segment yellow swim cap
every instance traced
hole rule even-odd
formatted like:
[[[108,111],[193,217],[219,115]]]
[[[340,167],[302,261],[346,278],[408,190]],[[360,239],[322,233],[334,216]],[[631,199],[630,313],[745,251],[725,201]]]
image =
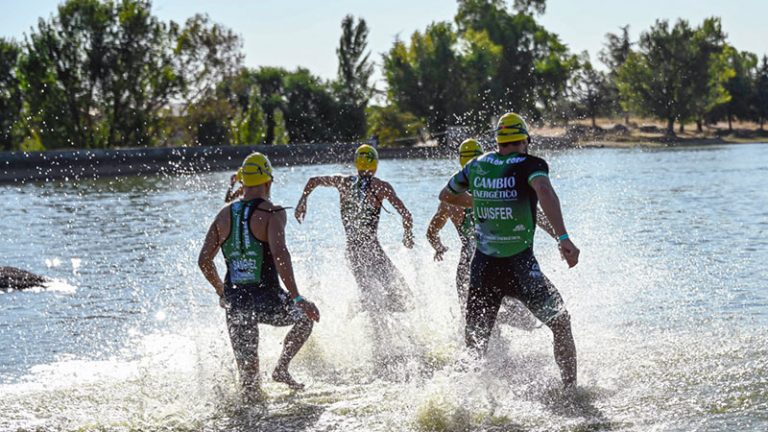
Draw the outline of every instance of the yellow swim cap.
[[[358,147],[355,153],[355,165],[358,171],[374,171],[377,169],[378,159],[378,153],[375,148],[367,144],[363,144]]]
[[[480,144],[474,139],[470,138],[462,142],[459,147],[460,163],[463,168],[469,161],[483,153]]]
[[[261,185],[270,181],[273,179],[271,165],[268,159],[263,153],[255,152],[246,157],[236,175],[243,185],[248,187]]]
[[[529,138],[528,125],[520,115],[510,112],[503,115],[498,122],[496,132],[496,140],[498,144],[510,143],[523,140]]]

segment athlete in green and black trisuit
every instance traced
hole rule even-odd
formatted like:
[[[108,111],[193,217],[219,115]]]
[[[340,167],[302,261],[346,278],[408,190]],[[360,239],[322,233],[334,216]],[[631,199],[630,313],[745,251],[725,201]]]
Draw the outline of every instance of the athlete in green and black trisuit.
[[[346,256],[359,289],[362,309],[374,312],[402,312],[408,309],[410,290],[403,276],[385,253],[378,239],[378,227],[383,201],[388,200],[402,217],[404,230],[403,243],[407,248],[413,248],[412,216],[389,183],[375,176],[378,160],[378,155],[375,149],[367,145],[362,145],[357,149],[355,163],[358,171],[357,175],[348,176],[340,175],[312,177],[308,180],[295,211],[295,218],[301,223],[306,216],[308,196],[319,186],[333,187],[339,190],[341,218],[346,236]]]
[[[532,251],[538,201],[558,237],[561,254],[571,267],[577,264],[579,252],[566,233],[558,198],[548,179],[548,166],[544,160],[527,154],[530,139],[525,121],[518,114],[508,113],[501,117],[497,130],[498,151],[485,154],[468,163],[462,170],[453,176],[440,195],[441,201],[463,207],[472,207],[476,224],[476,252],[472,261],[466,320],[466,344],[480,355],[484,354],[502,299],[506,296],[517,298],[540,320],[553,331],[555,356],[564,384],[569,388],[575,388],[577,377],[576,354],[569,317],[560,295],[551,282],[542,273]]]
[[[439,233],[449,219],[457,230],[461,244],[460,257],[456,274],[456,284],[462,315],[465,316],[467,295],[470,279],[470,264],[475,252],[475,228],[474,217],[472,208],[463,208],[454,206],[441,201],[435,214],[431,220],[427,232],[427,239],[435,250],[434,261],[442,261],[444,253],[448,250],[441,241]],[[503,307],[500,311],[497,322],[506,324],[525,329],[533,329],[538,321],[516,300],[507,296],[503,301]],[[466,139],[459,147],[459,161],[462,167],[475,158],[483,154],[480,144],[475,139]],[[546,219],[543,215],[537,214],[537,225],[554,237],[554,232]]]
[[[286,214],[283,208],[276,206],[269,201],[272,179],[272,169],[266,157],[258,152],[246,157],[238,176],[243,185],[242,198],[226,206],[218,213],[207,234],[199,256],[199,267],[220,297],[220,305],[226,308],[227,325],[246,397],[251,398],[260,396],[258,352],[259,333],[258,324],[278,326],[293,326],[285,339],[282,353],[272,375],[273,379],[295,389],[303,388],[288,372],[289,363],[306,341],[312,330],[312,321],[319,321],[319,313],[315,305],[299,295],[292,268],[290,255],[285,243]],[[213,261],[220,248],[223,253],[227,268],[225,280],[221,280]],[[282,279],[287,291],[281,289],[278,276]]]

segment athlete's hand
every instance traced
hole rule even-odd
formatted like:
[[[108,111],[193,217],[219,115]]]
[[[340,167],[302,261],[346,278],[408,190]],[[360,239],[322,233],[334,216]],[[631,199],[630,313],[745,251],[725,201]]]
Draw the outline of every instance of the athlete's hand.
[[[320,318],[320,314],[318,309],[315,304],[307,300],[302,300],[297,303],[297,305],[306,315],[309,318],[313,321],[318,322]]]
[[[580,251],[570,239],[564,239],[559,244],[559,248],[561,253],[561,257],[566,261],[570,268],[574,267],[578,262]]]
[[[237,174],[233,174],[230,178],[230,186],[234,186],[237,182],[238,181]]]
[[[446,251],[448,251],[448,248],[443,245],[440,245],[439,247],[435,249],[435,251],[434,260],[439,262],[443,260],[443,256]]]
[[[408,249],[412,249],[414,245],[414,240],[413,233],[411,229],[406,229],[404,233],[403,241],[403,245]]]
[[[220,307],[224,308],[225,309],[227,308],[227,304],[225,299],[222,295],[219,299],[219,303]]]
[[[306,204],[306,200],[305,198],[301,198],[297,205],[295,210],[294,215],[296,219],[299,223],[302,223],[305,217],[307,208]]]

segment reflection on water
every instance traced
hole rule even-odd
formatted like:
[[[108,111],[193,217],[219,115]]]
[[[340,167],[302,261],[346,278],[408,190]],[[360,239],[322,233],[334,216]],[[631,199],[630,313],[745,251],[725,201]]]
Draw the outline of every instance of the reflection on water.
[[[546,153],[571,234],[582,249],[583,261],[571,271],[559,259],[553,241],[540,234],[535,248],[543,269],[560,290],[572,315],[580,365],[580,389],[574,398],[561,395],[548,329],[524,330],[501,326],[484,365],[463,367],[458,307],[453,278],[460,243],[450,228],[442,233],[450,250],[444,262],[435,263],[424,236],[427,224],[437,206],[436,195],[457,165],[454,161],[382,161],[380,176],[391,182],[415,217],[417,245],[413,251],[402,248],[399,216],[383,212],[380,242],[411,285],[417,307],[398,318],[417,345],[384,375],[376,373],[372,351],[383,348],[368,339],[368,316],[360,311],[355,283],[345,264],[337,193],[319,188],[310,198],[308,217],[302,226],[290,220],[287,233],[300,287],[320,307],[324,317],[293,365],[295,375],[310,386],[298,394],[265,380],[268,398],[262,405],[243,406],[236,395],[234,363],[221,309],[196,266],[197,253],[207,226],[221,204],[229,173],[214,173],[171,178],[159,176],[1,187],[0,264],[21,267],[55,279],[48,289],[0,294],[0,430],[468,430],[767,430],[768,422],[768,293],[765,289],[768,234],[768,145],[648,150],[603,149]],[[347,165],[278,168],[274,201],[293,207],[308,176],[351,170]],[[260,349],[265,372],[275,366],[285,329],[264,328]]]

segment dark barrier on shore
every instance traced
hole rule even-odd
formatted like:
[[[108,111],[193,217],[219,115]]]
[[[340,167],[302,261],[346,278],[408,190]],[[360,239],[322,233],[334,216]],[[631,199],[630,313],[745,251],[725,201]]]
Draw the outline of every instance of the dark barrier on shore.
[[[347,162],[351,164],[357,144],[296,144],[271,146],[224,146],[91,150],[32,152],[0,152],[0,183],[17,183],[40,180],[76,180],[147,173],[179,174],[223,170],[235,170],[249,153],[258,151],[267,155],[275,166]],[[404,159],[435,158],[455,156],[456,149],[427,146],[423,147],[383,147],[378,149],[381,159]],[[536,137],[537,146],[549,147],[565,147],[569,145],[569,141],[548,137]]]
[[[351,163],[357,144],[307,144],[305,145],[197,147],[158,148],[30,152],[10,152],[0,153],[0,183],[15,183],[38,180],[53,180],[57,179],[76,180],[101,177],[151,173],[175,174],[222,170],[235,170],[249,153],[257,151],[267,154],[274,166],[347,162]],[[449,152],[435,147],[379,148],[381,159],[406,158],[430,158],[446,156]]]

